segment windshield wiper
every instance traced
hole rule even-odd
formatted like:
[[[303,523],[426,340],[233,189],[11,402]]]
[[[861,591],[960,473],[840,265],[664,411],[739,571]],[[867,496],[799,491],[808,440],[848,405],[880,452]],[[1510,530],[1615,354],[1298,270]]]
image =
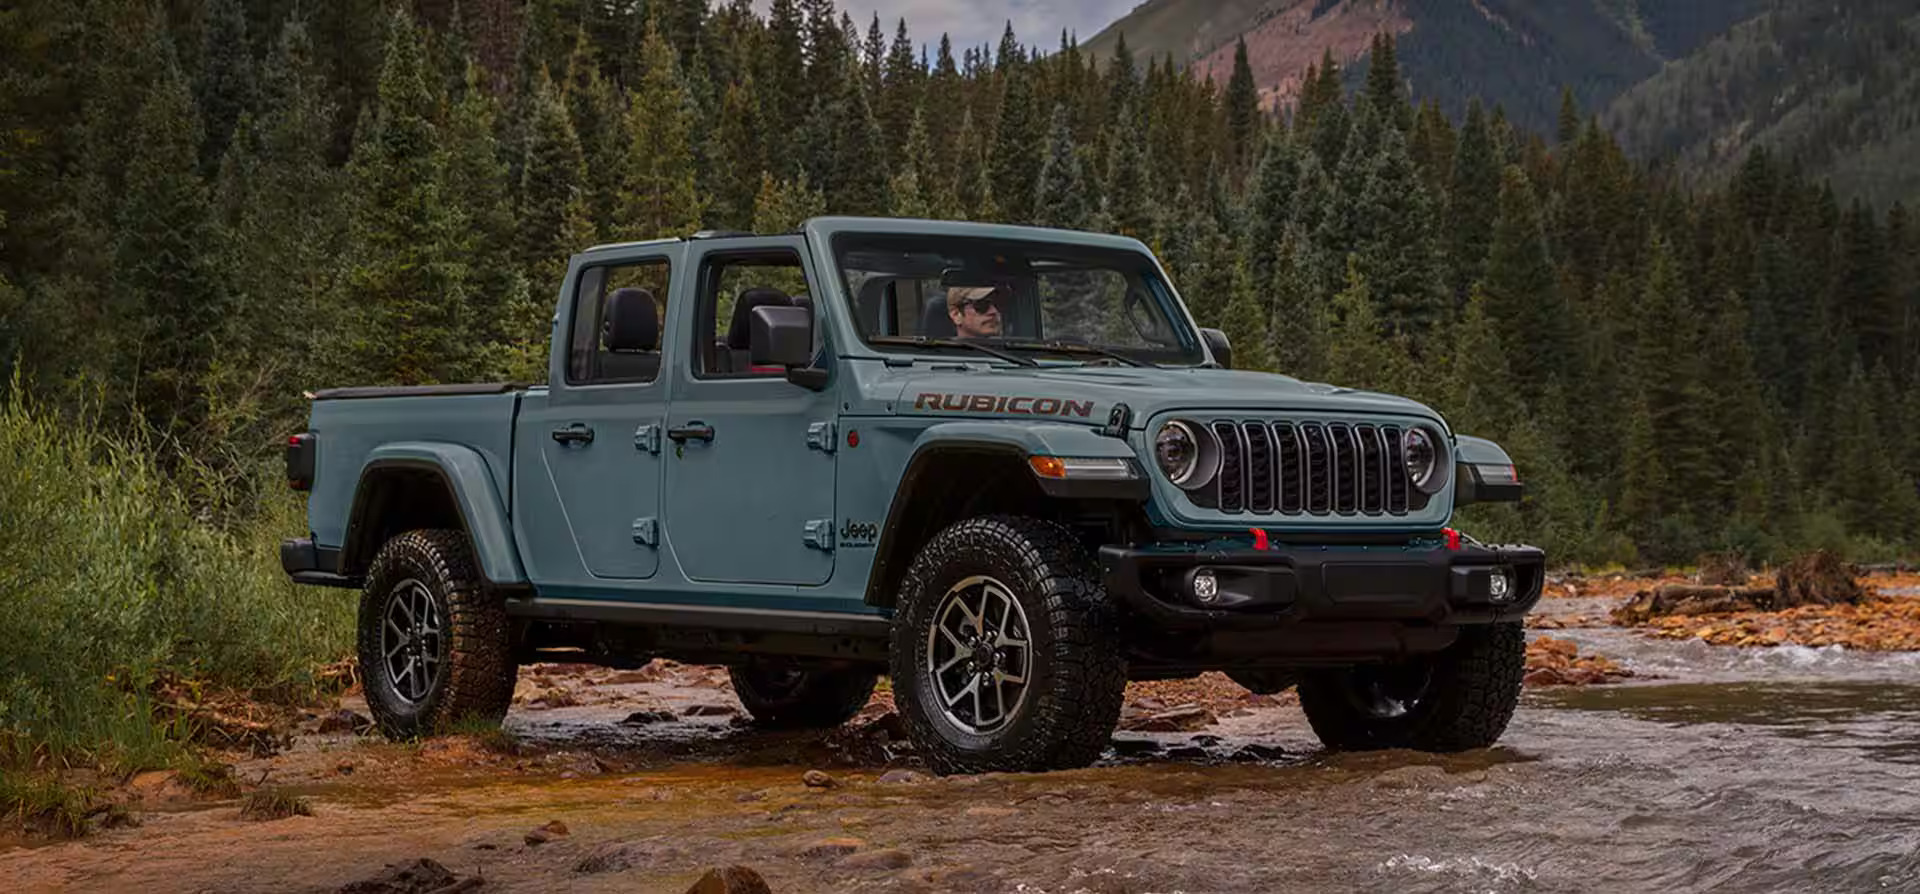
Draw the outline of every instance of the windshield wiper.
[[[1008,342],[1002,343],[1006,348],[1047,351],[1066,354],[1094,355],[1113,359],[1134,367],[1148,367],[1154,364],[1096,345],[1077,342],[1047,341],[1041,342]]]
[[[922,336],[873,336],[867,340],[875,344],[941,348],[959,347],[974,350],[1021,366],[1038,367],[1038,363],[1030,358],[1011,353],[974,341],[962,339]]]

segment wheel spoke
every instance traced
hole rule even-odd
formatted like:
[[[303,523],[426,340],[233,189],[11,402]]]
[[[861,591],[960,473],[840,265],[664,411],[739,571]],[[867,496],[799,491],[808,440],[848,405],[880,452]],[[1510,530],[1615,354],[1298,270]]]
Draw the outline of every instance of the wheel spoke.
[[[944,674],[953,667],[968,659],[970,656],[966,651],[961,651],[956,653],[953,657],[942,664],[935,669],[935,674],[940,675]]]
[[[974,676],[970,685],[974,710],[974,721],[976,726],[984,728],[989,725],[983,718],[984,710],[982,699],[982,689],[979,676]]]
[[[1026,681],[1023,667],[1021,675],[1012,674],[1005,671],[996,671],[996,678],[998,682],[1010,683],[1018,685],[1024,685]]]
[[[956,707],[970,694],[977,694],[978,690],[979,680],[977,676],[969,676],[967,685],[958,692],[945,696],[946,706],[950,709]],[[976,704],[976,721],[977,719],[977,702]]]

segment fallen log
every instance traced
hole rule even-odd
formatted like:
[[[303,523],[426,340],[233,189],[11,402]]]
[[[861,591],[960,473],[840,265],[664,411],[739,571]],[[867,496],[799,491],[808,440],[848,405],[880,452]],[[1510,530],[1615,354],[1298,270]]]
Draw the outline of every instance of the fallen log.
[[[1709,615],[1767,610],[1774,600],[1774,590],[1769,588],[1716,586],[1684,584],[1666,584],[1652,589],[1639,591],[1629,602],[1612,610],[1611,615],[1616,623],[1627,625],[1644,624],[1656,617]]]
[[[1856,581],[1854,569],[1830,552],[1822,550],[1799,557],[1781,569],[1776,578],[1775,594],[1768,607],[1777,610],[1803,605],[1860,604],[1869,592]]]

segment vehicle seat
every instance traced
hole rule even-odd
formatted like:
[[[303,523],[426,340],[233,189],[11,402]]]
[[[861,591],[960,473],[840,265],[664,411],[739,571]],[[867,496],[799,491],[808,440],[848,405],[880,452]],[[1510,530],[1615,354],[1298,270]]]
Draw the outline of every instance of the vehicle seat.
[[[792,299],[779,289],[768,287],[754,287],[741,292],[734,305],[724,351],[716,352],[722,356],[716,358],[725,367],[716,371],[736,374],[757,373],[777,373],[785,370],[775,367],[753,367],[750,361],[751,311],[758,307],[793,306]]]
[[[948,312],[944,295],[927,301],[922,315],[920,335],[931,337],[956,337],[957,331]]]
[[[605,352],[601,359],[600,379],[634,381],[652,381],[657,375],[661,363],[658,351],[659,321],[654,296],[646,288],[618,288],[609,298],[605,321]]]

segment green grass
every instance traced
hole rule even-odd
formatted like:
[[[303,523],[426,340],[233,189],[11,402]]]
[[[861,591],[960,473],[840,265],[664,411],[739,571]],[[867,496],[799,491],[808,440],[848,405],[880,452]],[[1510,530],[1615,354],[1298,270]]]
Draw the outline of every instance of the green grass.
[[[306,529],[301,501],[283,490],[270,490],[244,517],[217,523],[187,495],[144,445],[35,408],[16,386],[0,407],[0,644],[0,771],[88,764],[120,772],[178,764],[193,732],[184,721],[164,725],[154,719],[149,692],[163,676],[288,699],[317,690],[316,668],[351,651],[354,605],[352,593],[294,586],[278,565],[278,542]],[[27,787],[0,788],[0,809],[10,809]],[[257,475],[273,474],[264,461]]]
[[[72,785],[50,778],[28,778],[0,773],[0,809],[8,820],[16,821],[29,830],[52,837],[61,838],[79,837],[87,832],[95,796],[91,789]]]
[[[305,799],[277,788],[262,788],[249,793],[241,805],[240,814],[243,819],[258,820],[276,820],[296,815],[311,816],[313,812]]]

